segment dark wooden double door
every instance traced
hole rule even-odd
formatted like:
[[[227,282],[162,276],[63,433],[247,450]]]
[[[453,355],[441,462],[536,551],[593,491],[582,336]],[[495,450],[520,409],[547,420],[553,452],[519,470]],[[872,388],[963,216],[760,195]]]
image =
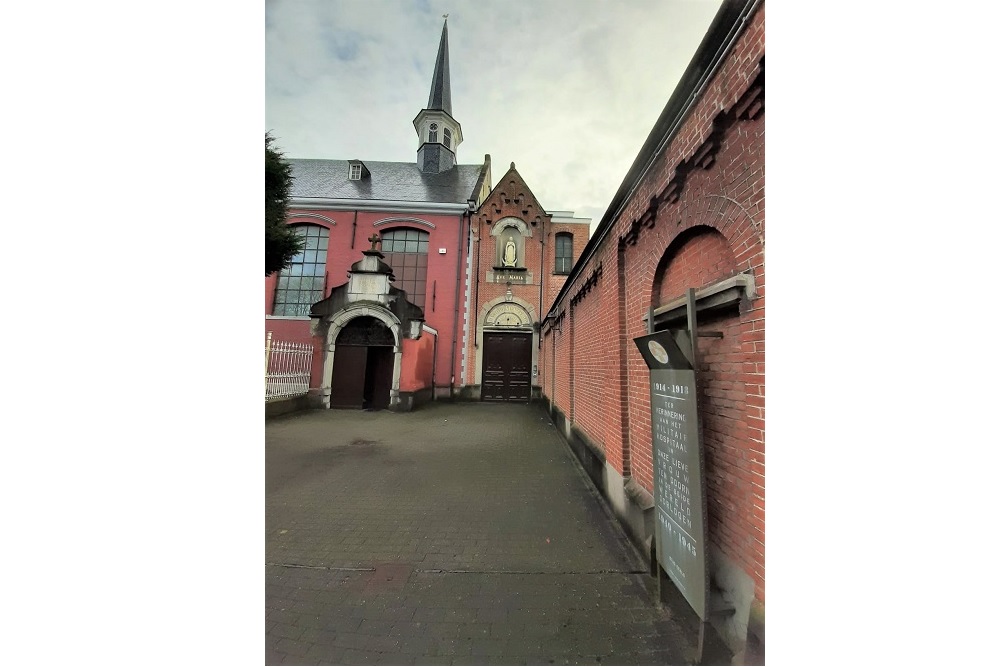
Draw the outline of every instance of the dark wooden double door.
[[[488,401],[526,401],[530,400],[531,384],[531,354],[532,336],[531,332],[517,333],[507,333],[483,332],[483,373],[481,389],[481,399]]]
[[[391,332],[374,318],[363,317],[354,319],[338,336],[334,356],[333,375],[331,385],[331,408],[347,408],[381,410],[389,406],[394,367],[394,346]]]

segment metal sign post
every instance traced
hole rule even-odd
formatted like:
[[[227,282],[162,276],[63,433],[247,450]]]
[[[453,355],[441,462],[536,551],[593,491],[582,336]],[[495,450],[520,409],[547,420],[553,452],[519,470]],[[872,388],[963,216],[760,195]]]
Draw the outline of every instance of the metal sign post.
[[[721,333],[698,333],[695,289],[687,289],[687,330],[655,332],[654,313],[650,308],[646,335],[633,339],[650,371],[650,401],[653,444],[656,561],[688,602],[701,621],[695,663],[700,664],[704,647],[705,625],[708,619],[709,575],[707,564],[707,501],[704,476],[705,466],[699,415],[696,373],[698,358],[696,341],[701,336],[721,337]],[[661,592],[661,573],[657,567],[658,591]]]

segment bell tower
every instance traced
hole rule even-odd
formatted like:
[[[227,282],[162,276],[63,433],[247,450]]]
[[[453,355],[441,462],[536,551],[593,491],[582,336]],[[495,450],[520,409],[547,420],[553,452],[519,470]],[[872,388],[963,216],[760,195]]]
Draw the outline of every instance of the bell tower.
[[[419,143],[417,158],[418,168],[425,173],[440,173],[450,170],[457,162],[457,147],[463,141],[461,126],[452,116],[448,45],[447,14],[444,21],[427,107],[419,112],[413,122]]]

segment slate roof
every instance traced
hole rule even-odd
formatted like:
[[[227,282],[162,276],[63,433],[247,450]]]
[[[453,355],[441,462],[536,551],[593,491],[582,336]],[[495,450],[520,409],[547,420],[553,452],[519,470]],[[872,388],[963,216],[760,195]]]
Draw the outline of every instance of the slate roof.
[[[322,198],[444,203],[464,203],[475,196],[476,186],[485,165],[457,165],[441,174],[422,173],[415,163],[364,161],[363,163],[370,173],[361,180],[349,180],[349,160],[301,159],[285,159],[291,165],[294,179],[291,190],[291,198]]]

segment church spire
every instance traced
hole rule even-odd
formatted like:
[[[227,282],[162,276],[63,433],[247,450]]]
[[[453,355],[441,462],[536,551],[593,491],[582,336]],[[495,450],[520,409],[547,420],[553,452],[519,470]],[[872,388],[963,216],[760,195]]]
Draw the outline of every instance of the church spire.
[[[417,165],[423,173],[440,173],[448,171],[457,163],[457,147],[463,140],[461,126],[452,116],[447,21],[448,16],[446,13],[438,49],[427,106],[419,112],[413,122],[414,128],[418,136],[419,146],[417,154]]]
[[[447,14],[444,14],[445,19],[442,31],[427,105],[428,109],[442,110],[452,115],[450,81],[449,55],[448,47]]]

